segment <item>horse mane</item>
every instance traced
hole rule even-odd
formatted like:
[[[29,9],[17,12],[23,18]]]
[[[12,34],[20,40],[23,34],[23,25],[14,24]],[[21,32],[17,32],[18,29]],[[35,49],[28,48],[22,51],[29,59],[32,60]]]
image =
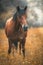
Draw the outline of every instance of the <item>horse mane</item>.
[[[13,16],[13,20],[15,23],[15,31],[19,31],[19,29],[21,26],[21,25],[18,21],[17,15],[18,16],[19,16],[17,11]]]
[[[17,13],[17,11],[13,16],[13,21],[17,21],[17,15],[18,17]]]

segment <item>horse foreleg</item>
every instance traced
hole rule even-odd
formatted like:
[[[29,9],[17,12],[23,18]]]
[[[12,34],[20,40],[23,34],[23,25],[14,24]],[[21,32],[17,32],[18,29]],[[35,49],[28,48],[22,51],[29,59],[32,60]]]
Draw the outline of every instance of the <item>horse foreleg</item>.
[[[25,58],[25,40],[24,38],[21,42],[22,48],[23,58]]]
[[[12,43],[11,40],[8,40],[9,42],[8,54],[12,53],[11,52]]]
[[[21,42],[19,45],[19,54],[21,54]]]

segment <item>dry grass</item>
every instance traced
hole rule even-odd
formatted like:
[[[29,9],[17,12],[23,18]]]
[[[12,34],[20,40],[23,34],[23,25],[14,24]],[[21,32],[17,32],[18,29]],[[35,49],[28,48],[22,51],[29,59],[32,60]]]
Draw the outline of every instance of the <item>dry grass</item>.
[[[0,29],[0,65],[43,65],[43,28],[32,28],[28,30],[26,41],[26,46],[25,44],[26,50],[26,55],[25,59],[23,59],[21,54],[20,56],[19,53],[15,51],[14,57],[12,53],[11,54],[9,57],[9,59],[7,54],[8,46],[8,41],[5,34],[4,30]]]

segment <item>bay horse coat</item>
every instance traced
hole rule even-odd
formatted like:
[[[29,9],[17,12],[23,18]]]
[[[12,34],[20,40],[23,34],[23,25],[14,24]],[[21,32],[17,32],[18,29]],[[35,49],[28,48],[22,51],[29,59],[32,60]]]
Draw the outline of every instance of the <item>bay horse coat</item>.
[[[26,11],[27,7],[23,8],[25,9],[20,9],[18,5],[17,10],[17,11],[14,15],[14,16],[8,19],[5,26],[5,33],[8,39],[9,44],[8,53],[9,55],[11,52],[12,44],[14,44],[17,50],[18,42],[20,42],[19,46],[20,52],[21,54],[21,47],[22,49],[23,55],[25,58],[25,44],[27,33],[27,28],[26,31],[23,30],[22,25],[26,25],[27,24],[26,19]]]

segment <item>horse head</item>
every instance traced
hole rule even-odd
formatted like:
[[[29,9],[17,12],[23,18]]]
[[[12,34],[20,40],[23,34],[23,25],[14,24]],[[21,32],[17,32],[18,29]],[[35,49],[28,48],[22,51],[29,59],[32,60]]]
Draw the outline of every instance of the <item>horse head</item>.
[[[26,10],[27,12],[27,7],[26,5],[24,9],[19,7],[18,5],[17,10],[17,21],[21,24],[22,28],[25,28],[23,29],[27,30],[28,27],[26,19],[27,17]],[[24,27],[24,26],[25,26],[26,27]]]
[[[20,8],[18,5],[17,10],[17,18],[18,22],[22,24],[26,24],[26,20],[27,16],[26,14],[27,6],[23,9],[24,8]]]

